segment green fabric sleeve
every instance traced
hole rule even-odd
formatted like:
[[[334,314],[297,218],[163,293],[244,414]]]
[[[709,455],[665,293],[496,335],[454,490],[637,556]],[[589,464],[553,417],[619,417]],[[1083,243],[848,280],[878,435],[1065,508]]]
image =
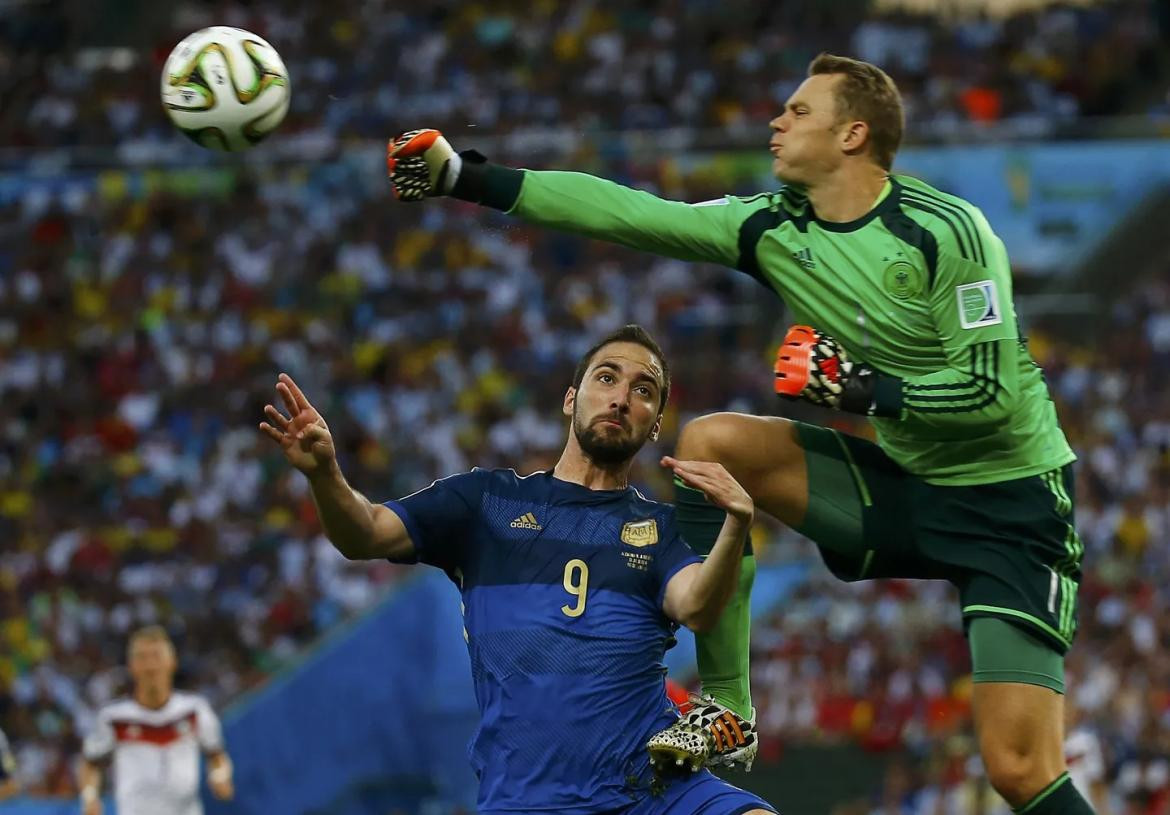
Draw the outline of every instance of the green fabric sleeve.
[[[744,199],[731,196],[697,204],[664,200],[647,192],[631,189],[607,180],[576,172],[525,170],[518,198],[509,212],[535,224],[576,233],[664,256],[690,261],[704,261],[742,269],[741,255],[751,252],[750,264],[754,264],[755,243],[759,236],[753,230],[741,228],[754,212],[778,207],[767,194]]]

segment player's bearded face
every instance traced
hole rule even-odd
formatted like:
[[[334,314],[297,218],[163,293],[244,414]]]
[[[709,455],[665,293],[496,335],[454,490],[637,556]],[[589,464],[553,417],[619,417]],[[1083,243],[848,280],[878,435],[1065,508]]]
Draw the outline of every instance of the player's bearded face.
[[[581,450],[598,465],[614,465],[631,460],[656,430],[660,406],[661,370],[650,352],[638,345],[630,343],[615,343],[599,351],[576,392],[572,412],[573,433]]]
[[[633,458],[645,443],[650,433],[650,427],[642,428],[641,432],[637,432],[632,428],[628,417],[607,413],[600,417],[583,415],[581,403],[579,400],[574,407],[573,428],[579,447],[595,462],[602,465],[618,464]],[[621,427],[615,426],[614,422],[621,422]]]

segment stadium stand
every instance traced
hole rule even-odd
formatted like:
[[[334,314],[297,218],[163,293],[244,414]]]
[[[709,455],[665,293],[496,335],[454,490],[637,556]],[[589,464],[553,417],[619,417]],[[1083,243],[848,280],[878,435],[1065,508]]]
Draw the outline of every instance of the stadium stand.
[[[583,133],[623,129],[718,128],[755,134],[799,82],[809,60],[821,50],[848,51],[889,69],[905,93],[911,128],[943,135],[965,124],[1013,120],[1025,126],[1144,110],[1165,86],[1165,46],[1170,37],[1170,22],[1157,0],[1128,0],[1071,7],[1060,4],[1001,19],[980,17],[942,23],[932,17],[865,13],[865,0],[840,0],[831,7],[816,3],[740,4],[732,8],[715,0],[661,0],[633,8],[617,2],[573,2],[418,3],[408,11],[377,2],[221,4],[194,1],[169,5],[129,2],[138,25],[126,27],[102,13],[102,3],[17,4],[0,24],[5,112],[0,115],[0,144],[39,148],[114,145],[124,148],[178,138],[157,110],[155,74],[172,45],[190,31],[216,23],[246,27],[278,44],[294,82],[293,106],[282,133],[330,143],[364,137],[385,138],[386,122],[425,120],[442,129],[474,127],[494,133],[539,129]]]

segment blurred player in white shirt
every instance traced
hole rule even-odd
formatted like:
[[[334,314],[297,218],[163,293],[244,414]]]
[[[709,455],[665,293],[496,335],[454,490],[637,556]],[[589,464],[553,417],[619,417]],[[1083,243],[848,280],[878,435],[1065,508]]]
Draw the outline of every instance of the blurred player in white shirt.
[[[172,690],[177,663],[173,644],[162,626],[148,626],[131,635],[128,650],[128,665],[134,688],[132,697],[113,701],[99,710],[93,730],[84,741],[80,778],[82,815],[103,815],[100,799],[102,765],[112,756],[114,768],[114,794],[118,815],[203,815],[199,796],[199,752],[207,756],[209,786],[216,797],[226,800],[233,797],[232,765],[223,743],[220,722],[204,697]]]
[[[19,792],[19,785],[16,775],[16,769],[15,760],[9,743],[4,733],[0,730],[0,802],[15,795]]]
[[[1104,760],[1099,739],[1094,731],[1087,727],[1079,727],[1068,733],[1065,742],[1065,752],[1071,778],[1084,797],[1095,805],[1098,815],[1104,813],[1108,815],[1107,802],[1107,789]]]
[[[1109,791],[1106,776],[1106,763],[1101,743],[1096,731],[1084,718],[1078,705],[1071,699],[1066,705],[1065,725],[1066,729],[1064,751],[1070,777],[1084,798],[1094,806],[1097,815],[1110,815]]]

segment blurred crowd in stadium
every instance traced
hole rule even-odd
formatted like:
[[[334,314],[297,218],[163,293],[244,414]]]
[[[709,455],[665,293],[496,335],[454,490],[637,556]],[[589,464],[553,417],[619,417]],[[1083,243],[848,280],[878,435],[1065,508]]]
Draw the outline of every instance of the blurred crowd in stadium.
[[[865,13],[868,0],[836,0],[832,3],[726,3],[715,0],[664,0],[640,4],[511,0],[489,3],[423,2],[405,8],[387,1],[302,2],[137,4],[140,24],[127,32],[119,15],[102,15],[101,4],[75,1],[8,12],[0,23],[0,78],[7,103],[0,115],[0,143],[12,146],[110,145],[176,138],[157,108],[156,71],[179,38],[201,27],[220,24],[241,26],[267,37],[282,54],[293,80],[292,108],[281,132],[325,140],[386,136],[387,122],[421,121],[457,132],[469,124],[493,133],[547,129],[586,132],[632,128],[729,127],[756,133],[803,78],[808,61],[823,49],[846,53],[884,66],[902,87],[911,126],[946,128],[969,121],[1089,116],[1146,111],[1167,101],[1148,87],[1164,65],[1164,48],[1170,40],[1170,11],[1161,0],[1122,0],[1089,7],[1058,6],[1001,19],[972,19],[942,25],[933,18]],[[131,38],[126,48],[90,48]]]
[[[0,725],[15,742],[25,787],[35,794],[73,794],[72,759],[95,706],[123,688],[123,637],[134,624],[161,621],[177,635],[182,685],[223,704],[267,677],[333,624],[373,603],[404,569],[386,564],[348,564],[320,537],[305,485],[255,431],[279,370],[293,372],[330,421],[351,482],[374,498],[391,498],[473,464],[530,470],[550,464],[564,439],[559,403],[577,356],[601,333],[632,320],[649,327],[675,360],[676,387],[663,436],[672,440],[682,418],[720,408],[772,412],[768,351],[782,313],[745,278],[526,229],[453,204],[412,210],[366,199],[352,173],[295,168],[259,171],[196,201],[177,191],[140,197],[126,180],[110,175],[92,196],[27,194],[0,208],[0,557]],[[356,2],[348,21],[323,24],[319,3],[180,7],[152,43],[158,63],[179,34],[216,21],[245,25],[277,42],[294,78],[290,132],[384,137],[388,120],[479,126],[492,131],[559,125],[580,129],[740,124],[759,132],[819,49],[836,48],[887,65],[904,86],[915,121],[981,121],[1038,112],[1065,116],[1115,112],[1170,21],[1155,25],[1152,3],[1125,0],[1104,11],[1060,9],[945,29],[921,19],[893,17],[843,29],[850,16],[811,4],[769,4],[765,19],[741,18],[727,4],[676,0],[638,11],[585,2],[520,4],[505,13],[467,4],[410,15]],[[1170,287],[1155,281],[1122,300],[1091,350],[1040,329],[1031,338],[1079,455],[1078,514],[1087,563],[1078,642],[1068,666],[1076,715],[1094,729],[1113,791],[1133,815],[1165,813],[1170,803],[1170,568],[1155,547],[1170,531]],[[755,687],[766,759],[799,740],[853,739],[875,750],[903,746],[931,760],[891,772],[888,812],[922,813],[977,774],[967,712],[966,654],[947,587],[890,583],[849,587],[816,578],[756,631]],[[173,136],[156,109],[154,68],[76,50],[85,37],[38,6],[35,20],[18,10],[0,22],[0,142],[18,146],[99,145]],[[694,200],[729,190],[715,179],[679,179],[666,163],[634,179]],[[805,544],[771,528],[759,530],[763,558],[811,557]],[[637,482],[661,497],[670,494],[649,453],[635,472]]]

